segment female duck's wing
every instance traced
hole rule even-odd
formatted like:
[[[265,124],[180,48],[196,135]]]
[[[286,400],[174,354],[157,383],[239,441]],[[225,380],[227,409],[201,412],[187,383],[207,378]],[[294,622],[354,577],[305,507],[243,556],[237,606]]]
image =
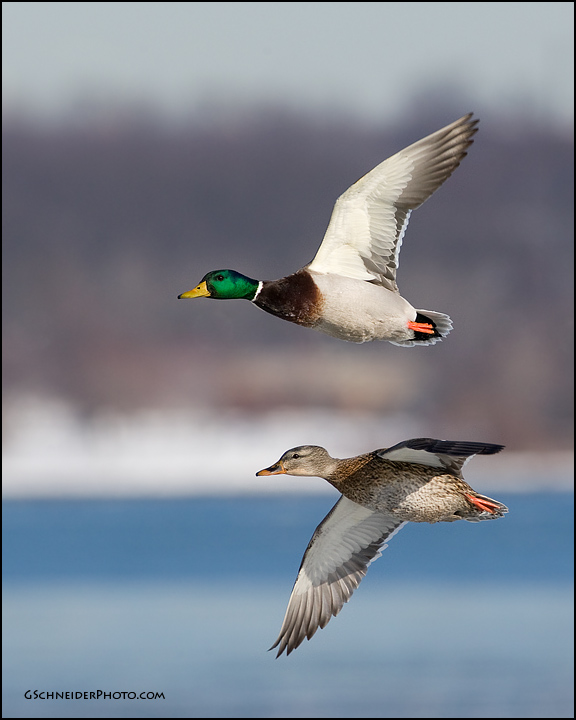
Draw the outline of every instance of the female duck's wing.
[[[405,523],[395,518],[369,510],[342,496],[316,529],[304,555],[292,592],[279,636],[270,650],[279,646],[277,658],[285,651],[289,655],[306,638],[310,639],[319,627],[324,628],[331,618],[339,613],[344,603],[347,602],[367,571],[368,565],[379,556],[385,540],[391,537]]]
[[[472,120],[471,113],[402,150],[383,162],[360,179],[338,198],[322,243],[315,257],[306,268],[321,273],[329,273],[377,283],[397,292],[396,277],[399,252],[411,211],[421,205],[452,173],[463,159],[477,129],[478,120]]]
[[[417,438],[401,442],[391,447],[376,451],[377,455],[383,459],[394,462],[406,462],[440,468],[459,475],[465,463],[476,454],[494,454],[500,452],[505,446],[496,444],[460,441],[447,441],[428,438]]]

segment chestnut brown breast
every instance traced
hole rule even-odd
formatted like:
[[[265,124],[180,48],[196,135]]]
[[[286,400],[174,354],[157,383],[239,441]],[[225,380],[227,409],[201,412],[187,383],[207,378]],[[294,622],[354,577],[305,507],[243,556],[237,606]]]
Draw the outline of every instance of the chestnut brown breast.
[[[264,281],[261,290],[253,303],[265,311],[283,319],[307,327],[313,327],[322,313],[323,300],[319,290],[309,273],[305,269],[291,275],[275,281]]]

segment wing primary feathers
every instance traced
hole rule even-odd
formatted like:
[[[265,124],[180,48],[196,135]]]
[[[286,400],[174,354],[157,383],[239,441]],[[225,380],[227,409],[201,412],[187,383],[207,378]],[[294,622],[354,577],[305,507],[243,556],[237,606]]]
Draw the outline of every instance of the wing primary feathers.
[[[270,649],[278,648],[277,657],[284,653],[289,654],[301,644],[305,638],[310,639],[318,629],[326,626],[332,616],[336,616],[355,591],[367,571],[369,564],[379,556],[385,541],[398,531],[405,523],[387,515],[371,511],[342,496],[316,529],[304,555],[290,598],[279,636]]]
[[[422,450],[431,453],[449,455],[457,457],[467,457],[477,454],[491,455],[500,452],[505,446],[497,444],[461,441],[448,441],[429,438],[414,438],[400,443],[386,450],[387,452],[404,447],[416,450]]]
[[[357,181],[337,199],[325,236],[314,258],[307,268],[320,274],[333,274],[376,283],[397,293],[396,273],[399,263],[399,253],[411,210],[418,208],[450,177],[465,156],[476,132],[478,120],[470,113],[451,124],[401,150],[382,162]]]

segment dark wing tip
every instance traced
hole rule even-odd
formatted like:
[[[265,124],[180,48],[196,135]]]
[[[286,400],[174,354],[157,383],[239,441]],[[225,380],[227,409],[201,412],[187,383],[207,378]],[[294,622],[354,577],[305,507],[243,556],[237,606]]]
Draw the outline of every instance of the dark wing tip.
[[[479,118],[472,119],[473,113],[468,113],[449,127],[454,139],[460,138],[460,140],[463,144],[461,157],[459,163],[467,154],[465,151],[469,146],[473,144],[474,140],[473,136],[478,132]]]
[[[269,648],[268,648],[267,652],[269,652],[277,648],[280,642],[280,636],[273,645]],[[276,655],[276,659],[278,659],[282,653],[284,649],[285,648],[280,648],[282,649],[279,649]]]
[[[475,131],[479,128],[475,127],[479,124],[479,118],[473,118],[474,111],[467,113],[463,116],[456,122],[462,125],[466,125],[471,128],[474,127]]]
[[[283,635],[281,634],[276,641],[268,650],[268,652],[273,650],[280,646],[276,655],[275,659],[278,659],[285,651],[287,656],[294,650],[303,642],[304,638],[295,644],[292,644],[288,641],[284,640],[281,645],[281,640],[283,640]]]
[[[453,456],[466,457],[477,454],[491,455],[500,452],[505,446],[500,444],[460,441],[448,441],[429,438],[415,438],[400,444],[411,449],[421,450],[437,454],[443,454]]]

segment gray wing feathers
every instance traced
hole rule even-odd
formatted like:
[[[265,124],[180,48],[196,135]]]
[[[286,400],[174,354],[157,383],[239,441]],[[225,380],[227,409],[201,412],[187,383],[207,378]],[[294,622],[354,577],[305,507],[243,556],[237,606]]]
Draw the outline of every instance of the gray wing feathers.
[[[402,150],[378,165],[349,188],[336,202],[325,237],[315,257],[308,267],[320,273],[332,273],[379,283],[391,290],[397,290],[396,279],[399,252],[411,211],[419,206],[434,193],[459,165],[472,141],[477,122],[468,114],[451,124]]]
[[[397,154],[401,156],[405,155],[411,157],[412,175],[410,181],[399,195],[396,204],[399,208],[415,209],[431,196],[454,171],[466,155],[466,150],[473,142],[471,138],[477,130],[477,120],[471,121],[471,113],[451,125],[415,143]]]
[[[288,655],[306,638],[310,639],[319,627],[324,628],[331,618],[337,615],[365,576],[369,564],[378,557],[385,540],[393,535],[404,523],[386,515],[375,513],[347,499],[342,497],[318,527],[315,532],[304,555],[288,606],[279,636],[271,649],[278,647],[277,658],[285,651]]]

